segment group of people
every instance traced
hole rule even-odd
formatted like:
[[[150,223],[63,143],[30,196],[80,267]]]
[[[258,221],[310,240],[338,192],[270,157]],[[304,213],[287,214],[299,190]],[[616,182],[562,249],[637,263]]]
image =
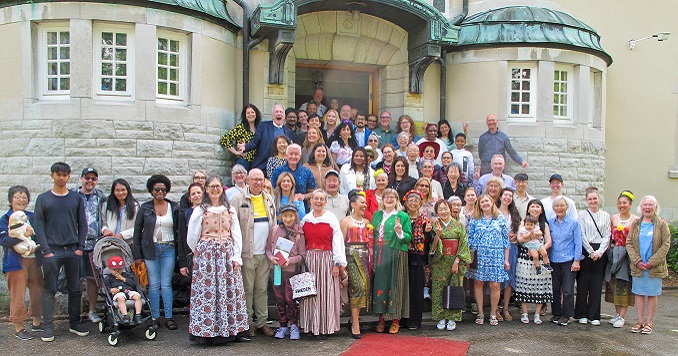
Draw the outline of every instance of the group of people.
[[[10,318],[20,339],[33,338],[22,324],[29,313],[32,318],[31,332],[40,332],[43,342],[54,338],[54,298],[59,270],[65,268],[68,293],[70,332],[83,336],[89,333],[80,316],[80,276],[91,277],[88,254],[101,236],[116,236],[130,243],[136,263],[144,261],[148,269],[150,312],[155,321],[163,309],[166,327],[174,331],[172,277],[175,271],[191,278],[189,336],[196,343],[246,342],[257,333],[278,338],[299,339],[302,332],[321,335],[338,333],[343,306],[350,308],[351,337],[361,338],[360,312],[363,308],[379,317],[376,332],[399,333],[399,328],[420,329],[425,298],[431,298],[433,315],[439,330],[454,330],[467,307],[452,307],[442,299],[450,288],[465,286],[467,303],[478,324],[513,320],[508,307],[512,299],[521,304],[521,322],[529,323],[529,305],[535,305],[533,322],[539,325],[547,303],[552,303],[552,322],[565,326],[573,319],[599,326],[602,284],[606,285],[605,300],[614,303],[618,314],[610,322],[616,327],[624,326],[628,305],[637,305],[638,323],[630,330],[650,334],[663,278],[667,276],[666,256],[671,241],[667,222],[659,217],[659,203],[652,195],[641,199],[637,217],[630,212],[635,196],[626,190],[618,197],[618,214],[611,215],[601,210],[598,189],[591,187],[586,192],[587,209],[577,212],[574,200],[563,195],[563,177],[555,173],[549,180],[552,195],[538,201],[527,193],[528,177],[524,172],[511,177],[503,172],[505,151],[526,169],[528,165],[515,153],[492,114],[487,119],[488,130],[479,140],[480,169],[473,169],[473,155],[465,148],[466,134],[460,133],[453,139],[448,122],[426,125],[426,138],[418,138],[412,119],[403,115],[398,121],[397,137],[390,130],[390,115],[386,110],[379,115],[380,127],[368,128],[366,116],[342,107],[340,114],[326,108],[324,125],[316,113],[307,116],[304,133],[301,111],[273,106],[272,121],[261,122],[261,112],[252,104],[243,109],[242,122],[221,140],[238,158],[231,171],[232,187],[227,187],[222,179],[196,170],[192,183],[178,203],[166,198],[173,185],[165,175],[152,175],[145,185],[152,199],[139,205],[127,180],[115,179],[108,196],[96,188],[99,173],[91,166],[81,172],[82,187],[70,190],[66,187],[72,168],[60,161],[51,166],[52,189],[37,196],[34,213],[27,212],[33,227],[24,232],[39,244],[34,254],[20,255],[11,248],[19,240],[8,235],[10,214],[27,208],[31,193],[23,186],[12,186],[7,194],[11,208],[0,220],[0,243],[4,246],[3,263],[12,299]],[[316,295],[294,300],[291,280],[303,271],[314,274]],[[268,286],[274,290],[280,326],[275,332],[268,326]],[[89,318],[97,323],[96,288],[90,287],[88,282]],[[30,309],[27,313],[23,304],[27,286],[30,291]],[[485,318],[484,297],[489,294],[489,318]],[[279,254],[279,246],[288,246],[285,254]],[[504,309],[498,312],[502,294]]]

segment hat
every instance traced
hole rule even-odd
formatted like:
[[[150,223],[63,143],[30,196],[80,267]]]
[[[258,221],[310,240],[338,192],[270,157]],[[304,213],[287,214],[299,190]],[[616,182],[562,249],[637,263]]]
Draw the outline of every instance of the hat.
[[[84,169],[83,170],[81,174],[81,178],[82,177],[89,173],[93,173],[94,175],[98,177],[98,173],[97,170],[92,167],[88,167]]]
[[[280,206],[280,212],[281,214],[287,211],[293,211],[294,213],[298,213],[298,209],[297,208],[294,204],[290,203],[287,203]]]
[[[108,261],[108,268],[115,269],[125,268],[125,262],[122,257],[118,256],[112,256]]]
[[[563,180],[562,176],[559,174],[553,174],[549,179],[549,184],[553,179],[558,180],[562,183],[564,183]]]
[[[338,177],[339,177],[339,173],[335,170],[329,170],[325,173],[324,177],[325,179],[331,174],[333,174],[337,176]]]
[[[429,130],[427,129],[431,126],[435,126],[437,130],[438,126],[436,123],[427,123],[424,127],[425,132],[427,130]]]
[[[434,159],[437,159],[438,156],[440,151],[440,146],[437,142],[433,141],[424,141],[419,144],[419,153],[420,157],[423,157],[424,152],[425,148],[430,146],[434,148],[434,151],[435,155]]]
[[[373,159],[375,158],[376,154],[375,150],[372,147],[368,146],[369,147],[365,147],[366,155]]]

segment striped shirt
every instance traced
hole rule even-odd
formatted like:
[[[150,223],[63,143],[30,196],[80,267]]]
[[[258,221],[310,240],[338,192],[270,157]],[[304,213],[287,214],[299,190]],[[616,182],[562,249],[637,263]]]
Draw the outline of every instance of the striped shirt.
[[[611,224],[610,215],[606,212],[602,210],[598,210],[598,212],[589,214],[590,210],[586,208],[586,210],[579,211],[579,221],[581,226],[582,236],[582,245],[589,255],[595,251],[591,245],[592,244],[600,244],[600,247],[596,250],[602,254],[606,251],[610,244]]]

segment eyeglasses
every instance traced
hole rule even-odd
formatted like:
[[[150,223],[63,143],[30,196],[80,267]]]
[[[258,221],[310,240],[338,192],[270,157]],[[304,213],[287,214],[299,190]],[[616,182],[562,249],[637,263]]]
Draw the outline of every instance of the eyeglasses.
[[[95,182],[98,181],[98,177],[93,177],[89,176],[91,177],[83,177],[81,178],[85,180],[86,181],[91,181]]]
[[[385,118],[389,119],[392,117],[388,116],[380,116],[380,118]]]
[[[430,186],[431,185],[421,184],[417,184],[418,187],[425,187],[429,188]]]
[[[166,193],[167,191],[167,189],[165,188],[153,188],[153,191],[157,193],[159,192]]]
[[[15,200],[26,201],[28,200],[28,197],[25,195],[16,195],[11,199]]]
[[[206,188],[213,190],[217,190],[222,189],[222,186],[220,185],[210,185]]]
[[[368,142],[378,142],[378,139],[369,139]]]
[[[248,178],[249,180],[257,182],[262,182],[266,179],[264,178]]]
[[[206,180],[206,177],[202,176],[196,176],[192,179],[197,180],[202,180],[202,181]]]
[[[247,173],[242,171],[236,171],[238,172],[234,172],[231,174],[236,175],[243,175]]]
[[[394,196],[391,195],[387,196],[383,196],[382,199],[385,200],[398,199]]]

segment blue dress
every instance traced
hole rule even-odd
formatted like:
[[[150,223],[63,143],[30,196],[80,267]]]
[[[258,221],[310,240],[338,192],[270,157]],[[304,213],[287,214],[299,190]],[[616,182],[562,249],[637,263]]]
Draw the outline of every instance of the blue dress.
[[[506,220],[501,215],[490,220],[483,218],[479,220],[473,219],[469,222],[468,228],[469,246],[471,250],[475,250],[477,254],[478,267],[474,275],[474,279],[481,281],[503,282],[509,279],[508,273],[504,268],[504,249],[508,249],[510,245]]]
[[[644,270],[641,277],[632,277],[632,292],[637,295],[646,296],[657,296],[661,295],[662,289],[662,278],[650,277],[649,274],[649,270]],[[639,236],[639,249],[641,259],[643,263],[647,263],[652,255],[653,249],[653,242],[654,224],[650,222],[651,223],[642,222],[640,227]]]

